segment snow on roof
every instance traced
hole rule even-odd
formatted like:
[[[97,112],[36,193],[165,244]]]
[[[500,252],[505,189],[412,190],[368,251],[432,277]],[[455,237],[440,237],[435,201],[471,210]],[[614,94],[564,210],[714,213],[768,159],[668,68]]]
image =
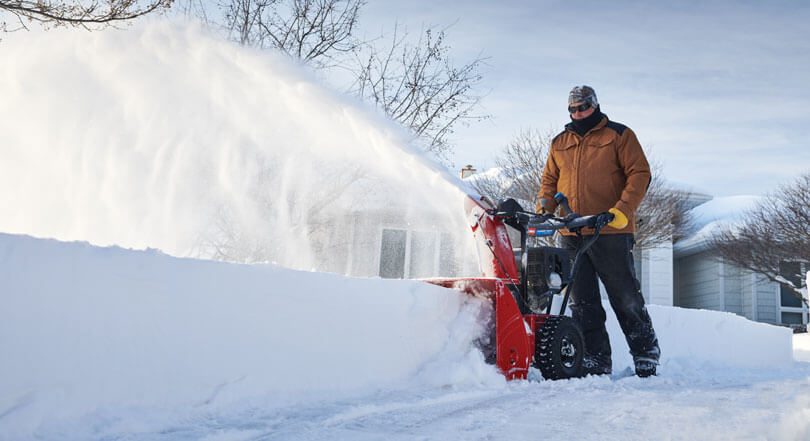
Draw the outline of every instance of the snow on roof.
[[[693,254],[704,249],[708,239],[720,229],[738,223],[746,211],[754,206],[757,201],[761,200],[762,196],[740,195],[714,198],[689,210],[693,217],[695,232],[689,236],[677,242],[674,246],[675,255]]]
[[[469,181],[474,182],[478,180],[485,179],[507,179],[504,175],[504,169],[500,167],[493,167],[481,172],[477,172],[464,178],[465,181]]]
[[[744,212],[753,207],[754,204],[761,199],[762,196],[742,195],[732,196],[715,198],[691,210],[696,222],[701,227],[713,222],[720,221],[737,221]]]
[[[704,197],[708,200],[712,199],[711,193],[705,189],[687,183],[665,179],[666,184],[669,186],[687,193],[692,194],[698,195]]]

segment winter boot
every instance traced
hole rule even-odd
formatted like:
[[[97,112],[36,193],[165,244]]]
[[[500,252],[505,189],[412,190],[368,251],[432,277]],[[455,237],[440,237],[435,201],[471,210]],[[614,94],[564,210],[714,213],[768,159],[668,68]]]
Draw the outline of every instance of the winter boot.
[[[644,378],[656,375],[656,369],[658,362],[657,360],[650,358],[640,357],[634,358],[635,369],[636,375],[639,377]]]
[[[606,356],[598,354],[585,354],[583,357],[583,367],[586,375],[610,375],[612,372],[612,364],[609,356]]]

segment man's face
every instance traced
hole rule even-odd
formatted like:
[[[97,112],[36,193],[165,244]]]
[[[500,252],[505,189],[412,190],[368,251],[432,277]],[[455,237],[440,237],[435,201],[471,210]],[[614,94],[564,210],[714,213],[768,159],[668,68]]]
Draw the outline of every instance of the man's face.
[[[569,112],[573,119],[580,120],[588,117],[595,112],[595,108],[589,106],[584,110],[579,110],[580,107],[586,103],[582,102],[579,102],[569,105]],[[571,112],[572,109],[575,112]]]

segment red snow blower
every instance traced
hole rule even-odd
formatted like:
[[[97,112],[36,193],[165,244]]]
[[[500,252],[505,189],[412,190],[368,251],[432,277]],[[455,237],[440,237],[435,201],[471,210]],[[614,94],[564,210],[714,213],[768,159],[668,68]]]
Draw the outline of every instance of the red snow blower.
[[[494,307],[494,327],[481,346],[487,361],[495,364],[508,379],[526,379],[530,366],[537,367],[545,379],[560,379],[583,376],[584,339],[577,323],[565,314],[572,280],[577,271],[582,256],[598,237],[600,230],[613,219],[612,213],[584,217],[570,211],[565,195],[559,194],[554,197],[568,214],[564,217],[556,217],[550,213],[537,214],[523,210],[515,200],[507,199],[494,208],[482,198],[468,197],[465,206],[476,241],[482,278],[431,279],[427,282],[491,300]],[[576,253],[572,261],[568,249],[537,245],[535,237],[550,236],[556,231],[564,228],[579,235],[584,227],[593,228],[593,236]],[[553,299],[564,292],[557,314],[552,313]]]

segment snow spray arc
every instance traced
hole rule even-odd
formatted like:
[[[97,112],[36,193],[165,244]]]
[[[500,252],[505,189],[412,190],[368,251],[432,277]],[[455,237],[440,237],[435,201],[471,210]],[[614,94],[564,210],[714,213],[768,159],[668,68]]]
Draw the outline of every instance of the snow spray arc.
[[[453,178],[404,142],[407,136],[389,121],[319,85],[310,72],[275,54],[250,50],[208,36],[197,27],[160,22],[133,29],[89,33],[67,29],[8,37],[0,49],[0,57],[16,61],[0,65],[0,119],[3,159],[0,163],[0,231],[137,248],[154,247],[172,255],[210,257],[241,262],[272,261],[289,267],[371,276],[381,271],[380,253],[393,243],[394,276],[429,276],[456,271],[472,245],[462,210],[463,195]],[[441,265],[439,247],[455,268]]]

